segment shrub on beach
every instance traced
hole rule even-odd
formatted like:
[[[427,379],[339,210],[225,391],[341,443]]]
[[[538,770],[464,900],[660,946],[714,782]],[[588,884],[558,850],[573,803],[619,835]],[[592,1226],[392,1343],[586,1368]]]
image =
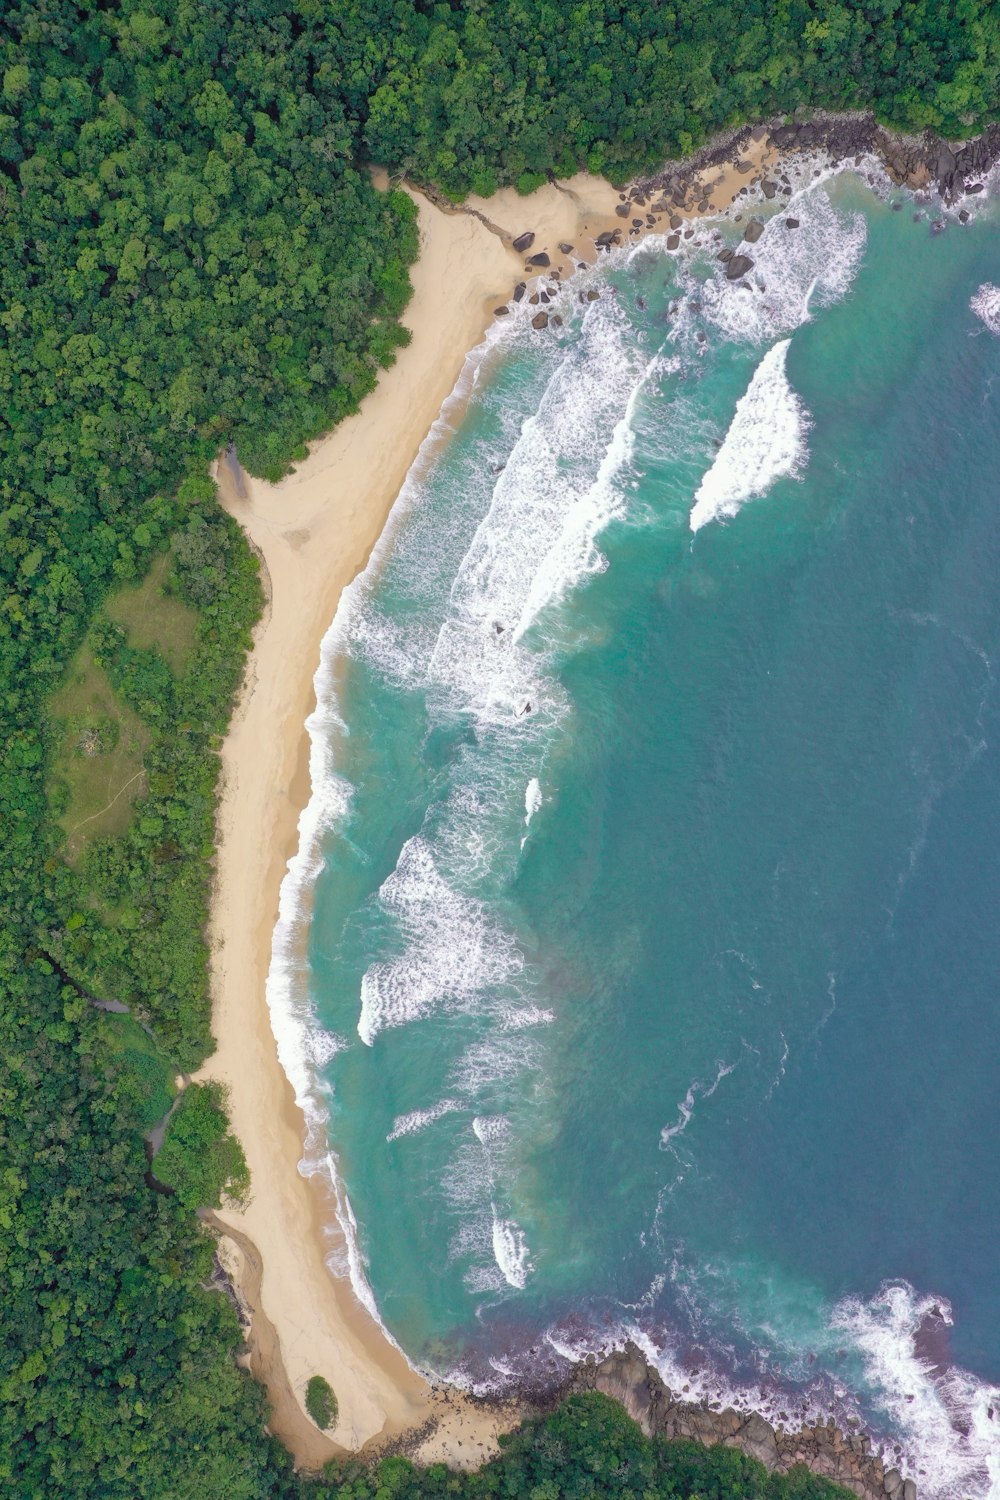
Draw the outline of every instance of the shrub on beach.
[[[338,1413],[338,1403],[333,1389],[322,1375],[314,1375],[308,1380],[305,1401],[307,1411],[312,1420],[323,1430],[327,1430],[335,1425]]]

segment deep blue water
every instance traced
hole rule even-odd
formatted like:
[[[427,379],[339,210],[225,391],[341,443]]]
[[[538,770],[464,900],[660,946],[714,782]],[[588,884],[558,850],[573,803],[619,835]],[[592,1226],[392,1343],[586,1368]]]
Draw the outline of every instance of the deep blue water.
[[[909,198],[898,212],[847,174],[799,196],[795,231],[776,212],[756,249],[751,291],[726,283],[711,235],[735,242],[739,228],[720,222],[672,256],[655,240],[589,274],[601,300],[581,305],[571,285],[558,334],[514,322],[478,353],[400,500],[388,535],[329,638],[317,744],[331,767],[319,776],[307,983],[290,989],[312,1039],[316,1094],[357,1223],[355,1246],[381,1317],[417,1363],[486,1383],[634,1336],[675,1386],[784,1413],[857,1413],[936,1497],[985,1496],[1000,1482],[1000,1370],[998,992],[1000,985],[1000,609],[1000,292],[1000,238],[992,208],[939,234]],[[948,1319],[952,1368],[944,1377],[920,1361],[919,1331],[934,1307]]]

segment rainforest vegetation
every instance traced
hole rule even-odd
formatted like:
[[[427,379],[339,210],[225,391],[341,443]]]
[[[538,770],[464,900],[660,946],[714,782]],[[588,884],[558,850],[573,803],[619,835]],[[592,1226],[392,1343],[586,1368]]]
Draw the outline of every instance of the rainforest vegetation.
[[[181,1101],[150,1174],[143,1137],[170,1106],[176,1078],[211,1051],[205,924],[211,877],[217,756],[262,598],[256,563],[236,526],[217,506],[208,464],[229,443],[252,473],[278,478],[314,437],[354,409],[408,337],[400,324],[418,241],[411,198],[375,190],[364,164],[374,160],[456,196],[587,168],[621,177],[687,151],[724,124],[812,105],[873,107],[890,124],[967,135],[990,118],[1000,94],[1000,20],[988,0],[685,0],[685,4],[458,0],[10,0],[0,10],[0,1025],[0,1490],[13,1496],[195,1497],[481,1495],[817,1495],[831,1493],[816,1480],[769,1481],[748,1459],[645,1441],[621,1414],[595,1398],[521,1431],[480,1477],[460,1478],[393,1460],[309,1487],[264,1432],[264,1394],[234,1362],[240,1332],[227,1300],[207,1287],[213,1248],[193,1209],[245,1189],[245,1166],[211,1090]]]

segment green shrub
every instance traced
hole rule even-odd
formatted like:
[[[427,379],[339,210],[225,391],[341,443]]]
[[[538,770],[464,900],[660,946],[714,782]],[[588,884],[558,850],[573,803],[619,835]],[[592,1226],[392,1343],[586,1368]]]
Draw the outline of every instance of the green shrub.
[[[245,1198],[249,1189],[249,1174],[241,1145],[230,1131],[225,1109],[226,1093],[219,1083],[189,1084],[168,1126],[163,1145],[154,1159],[153,1170],[158,1181],[174,1189],[181,1203],[188,1209],[221,1207],[224,1199],[239,1202]]]
[[[307,1412],[316,1425],[323,1430],[327,1430],[334,1426],[337,1420],[338,1406],[336,1396],[326,1379],[320,1375],[314,1375],[308,1381],[305,1400]]]

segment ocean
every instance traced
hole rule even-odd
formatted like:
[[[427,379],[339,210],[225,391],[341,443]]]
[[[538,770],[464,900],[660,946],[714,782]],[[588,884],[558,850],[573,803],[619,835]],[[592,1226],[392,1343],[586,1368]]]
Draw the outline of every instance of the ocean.
[[[334,1172],[353,1285],[417,1366],[483,1390],[558,1378],[569,1360],[634,1339],[677,1393],[752,1407],[791,1426],[818,1415],[861,1423],[929,1500],[1000,1495],[1000,920],[1000,236],[995,201],[979,197],[971,222],[870,179],[876,169],[835,173],[805,166],[791,202],[767,205],[748,285],[729,282],[717,254],[742,234],[730,216],[703,223],[673,252],[656,236],[614,253],[557,292],[562,325],[534,331],[525,302],[475,350],[410,474],[367,572],[347,591],[324,646],[311,733],[313,796],[285,887],[268,992],[283,1061],[311,1121],[308,1169]]]

